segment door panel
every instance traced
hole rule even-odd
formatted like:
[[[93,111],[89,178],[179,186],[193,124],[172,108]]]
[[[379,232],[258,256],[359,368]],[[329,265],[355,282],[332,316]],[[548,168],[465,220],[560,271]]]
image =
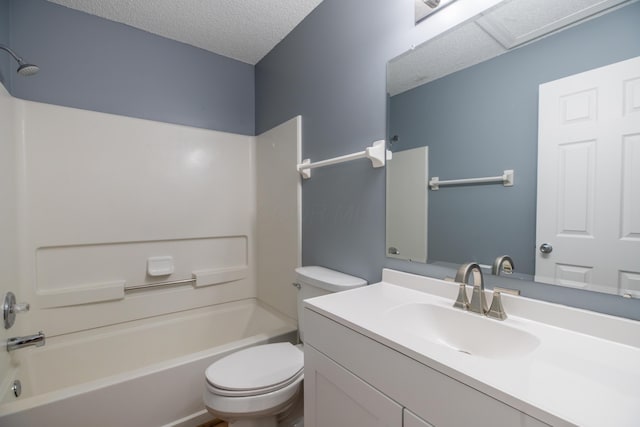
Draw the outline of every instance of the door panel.
[[[604,292],[640,296],[640,186],[640,57],[540,85],[539,92],[538,193],[537,208],[537,247],[546,242],[553,247],[551,253],[536,252],[536,281],[594,290]]]

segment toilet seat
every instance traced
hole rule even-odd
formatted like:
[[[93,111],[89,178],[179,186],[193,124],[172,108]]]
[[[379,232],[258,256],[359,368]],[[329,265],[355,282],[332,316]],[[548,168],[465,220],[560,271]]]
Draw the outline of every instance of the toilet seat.
[[[235,397],[243,397],[254,396],[274,392],[300,381],[303,374],[303,367],[304,361],[302,351],[288,342],[284,342],[251,347],[232,354],[217,361],[208,367],[205,373],[207,384],[207,388],[210,392],[220,396]]]
[[[292,384],[300,381],[303,377],[303,369],[300,369],[300,371],[290,378],[285,381],[273,385],[268,387],[251,389],[249,390],[229,390],[216,387],[207,381],[206,387],[210,392],[220,396],[231,397],[247,397],[256,396],[273,392],[287,387]]]

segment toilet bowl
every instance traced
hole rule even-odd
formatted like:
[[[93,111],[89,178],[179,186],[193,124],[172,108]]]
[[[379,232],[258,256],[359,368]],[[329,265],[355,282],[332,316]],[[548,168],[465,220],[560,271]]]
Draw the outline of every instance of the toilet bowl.
[[[288,342],[282,342],[255,346],[241,350],[217,361],[208,367],[205,373],[206,383],[203,399],[207,410],[217,418],[227,421],[230,427],[286,427],[302,424],[291,421],[296,419],[295,409],[299,407],[301,416],[301,397],[304,361],[302,345],[295,346]],[[367,285],[365,280],[324,268],[315,266],[297,268],[298,305],[299,331],[301,340],[303,340],[302,312],[304,299]]]
[[[277,416],[285,412],[295,404],[299,394],[303,378],[303,351],[290,343],[284,342],[251,347],[232,354],[210,365],[206,372],[206,389],[204,393],[204,401],[209,412],[221,419],[228,421],[232,426],[273,427],[277,426]]]

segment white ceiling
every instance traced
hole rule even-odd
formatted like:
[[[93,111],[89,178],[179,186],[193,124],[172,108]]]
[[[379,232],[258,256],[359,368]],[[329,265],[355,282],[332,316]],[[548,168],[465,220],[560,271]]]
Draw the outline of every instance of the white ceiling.
[[[323,0],[156,0],[152,1],[130,0],[49,0],[51,2],[134,27],[250,64],[254,65],[270,51],[312,11],[320,4]]]

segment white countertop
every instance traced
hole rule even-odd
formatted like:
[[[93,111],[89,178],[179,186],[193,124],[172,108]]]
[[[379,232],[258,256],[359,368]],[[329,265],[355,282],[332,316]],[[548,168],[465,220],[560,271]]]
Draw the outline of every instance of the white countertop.
[[[493,322],[531,334],[540,340],[532,350],[514,356],[505,342],[504,358],[499,348],[488,349],[493,356],[469,355],[417,335],[411,328],[398,327],[386,317],[390,310],[403,311],[402,306],[411,303],[422,303],[450,309],[457,294],[458,285],[435,279],[385,269],[382,282],[354,290],[306,300],[307,307],[361,333],[550,425],[560,425],[634,427],[640,426],[640,322],[502,294],[505,310],[509,316],[504,322],[461,311],[462,316],[476,316],[488,326]],[[491,301],[489,291],[486,298]]]

